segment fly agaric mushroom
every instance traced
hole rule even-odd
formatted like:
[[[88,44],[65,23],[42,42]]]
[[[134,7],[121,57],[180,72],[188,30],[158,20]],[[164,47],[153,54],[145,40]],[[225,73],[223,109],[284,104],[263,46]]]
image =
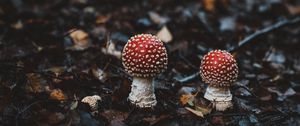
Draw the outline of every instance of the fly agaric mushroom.
[[[123,65],[126,71],[133,77],[133,81],[131,87],[131,91],[128,98],[130,102],[138,107],[142,108],[146,108],[153,107],[157,104],[156,97],[154,93],[154,84],[153,78],[162,72],[166,70],[168,61],[167,60],[167,53],[166,49],[163,44],[159,38],[150,34],[141,34],[133,36],[129,39],[123,50],[122,57]]]
[[[204,97],[212,102],[214,107],[219,111],[225,111],[227,108],[232,107],[232,95],[230,92],[229,88],[237,78],[238,73],[238,69],[236,61],[232,55],[226,51],[222,50],[213,50],[204,56],[201,64],[200,69],[202,79],[205,83],[209,84],[206,90]]]

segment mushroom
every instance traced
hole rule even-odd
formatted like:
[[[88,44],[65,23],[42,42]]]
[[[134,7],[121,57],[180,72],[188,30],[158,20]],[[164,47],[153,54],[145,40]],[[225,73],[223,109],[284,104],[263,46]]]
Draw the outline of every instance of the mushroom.
[[[236,61],[232,55],[226,51],[222,50],[215,50],[211,51],[203,57],[200,68],[201,76],[203,81],[208,84],[204,97],[212,102],[214,107],[219,111],[224,111],[228,108],[232,107],[232,95],[229,89],[230,87],[237,78],[238,74],[238,69]]]
[[[156,97],[154,93],[154,85],[153,80],[155,76],[166,70],[168,61],[167,60],[167,53],[166,49],[163,44],[159,38],[153,35],[149,34],[140,34],[134,36],[129,39],[123,50],[122,55],[122,62],[126,72],[133,76],[133,81],[131,87],[131,91],[128,98],[130,102],[138,107],[142,108],[146,108],[153,107],[157,104]]]

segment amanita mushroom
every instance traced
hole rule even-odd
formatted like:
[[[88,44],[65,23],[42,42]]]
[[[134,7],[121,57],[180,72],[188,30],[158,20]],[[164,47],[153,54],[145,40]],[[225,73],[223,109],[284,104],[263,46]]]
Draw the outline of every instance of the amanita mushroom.
[[[123,50],[122,55],[123,66],[128,73],[133,76],[133,81],[131,87],[131,92],[128,98],[131,103],[141,108],[145,108],[154,107],[157,103],[156,97],[154,93],[154,85],[153,80],[155,76],[162,72],[166,70],[168,61],[167,60],[167,53],[166,49],[163,44],[159,38],[150,34],[141,34],[133,36],[129,39]]]
[[[202,79],[205,83],[209,84],[206,90],[204,97],[212,102],[214,107],[219,111],[224,111],[228,108],[232,107],[232,95],[229,89],[229,88],[237,78],[238,74],[238,69],[236,61],[232,55],[226,51],[222,50],[214,50],[212,51],[211,51],[203,57],[203,59],[201,63],[200,70]]]

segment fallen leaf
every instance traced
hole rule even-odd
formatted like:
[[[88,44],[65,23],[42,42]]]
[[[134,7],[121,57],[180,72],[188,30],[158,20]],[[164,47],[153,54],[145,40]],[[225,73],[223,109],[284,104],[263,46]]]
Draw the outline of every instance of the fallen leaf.
[[[300,14],[300,6],[298,5],[292,6],[294,5],[286,5],[286,6],[288,10],[291,15],[295,15]]]
[[[56,67],[52,67],[46,70],[48,73],[48,71],[52,72],[55,76],[55,77],[59,77],[65,70],[66,72],[66,68],[64,67],[60,67],[54,66]],[[63,81],[57,78],[53,78],[53,82],[57,83],[61,83],[59,82]]]
[[[269,93],[269,95],[262,96],[261,95],[260,100],[264,101],[268,101],[272,99],[272,97]]]
[[[188,107],[185,107],[185,109],[198,116],[203,118],[204,116],[202,112],[200,111],[198,111]]]
[[[63,92],[63,91],[59,89],[55,89],[51,91],[53,92],[50,93],[50,98],[56,100],[60,101],[64,101],[68,98],[67,97]]]
[[[203,115],[207,115],[207,114],[211,113],[212,108],[199,106],[195,106],[196,110],[197,111],[201,111]]]
[[[108,78],[108,73],[104,71],[103,70],[98,68],[99,67],[94,67],[90,70],[92,70],[93,75],[97,78],[102,82],[105,82]]]
[[[156,24],[162,25],[163,24],[167,23],[169,20],[169,18],[165,17],[159,15],[158,13],[154,12],[153,13],[152,11],[148,13],[151,20]]]
[[[121,59],[121,51],[117,50],[116,47],[115,43],[111,42],[112,43],[109,43],[107,47],[104,47],[100,50],[105,54],[106,54],[114,56],[119,59]]]
[[[283,93],[276,89],[277,88],[270,87],[268,88],[267,88],[269,92],[276,93],[278,96],[277,100],[280,101],[282,101],[286,99],[287,97],[295,95],[297,93],[292,89],[294,88],[289,88]]]
[[[207,11],[211,12],[215,10],[215,0],[203,0],[204,9]]]
[[[184,105],[188,103],[190,104],[188,105],[194,106],[193,101],[194,103],[195,97],[196,95],[197,97],[198,92],[194,94],[185,94],[181,95],[180,100],[181,104]]]
[[[74,50],[83,50],[89,47],[90,45],[89,35],[84,31],[82,30],[75,30],[75,32],[72,28],[72,31],[69,36],[70,36],[73,41],[74,44],[70,47],[65,48],[67,49]]]
[[[42,92],[44,88],[40,85],[42,85],[41,83],[45,84],[46,82],[46,80],[44,80],[38,75],[33,73],[30,73],[26,74],[26,75],[28,79],[28,84],[26,85],[26,89],[30,92],[34,93],[38,93]]]
[[[23,24],[21,20],[18,20],[17,22],[11,25],[13,28],[18,30],[23,28]]]
[[[70,110],[73,110],[77,108],[78,106],[78,101],[76,100],[77,101],[73,101],[71,104]]]
[[[109,20],[111,16],[109,15],[99,15],[101,16],[97,16],[96,20],[96,24],[101,24],[105,23]]]
[[[276,48],[272,48],[271,50],[267,52],[263,60],[269,62],[277,63],[279,64],[283,64],[286,60],[286,58],[283,52],[275,49]]]
[[[183,95],[180,97],[180,101],[182,105],[184,105],[188,103],[189,101],[193,99],[193,95],[189,94],[187,95]]]
[[[168,43],[171,41],[172,41],[173,37],[169,30],[168,30],[167,26],[163,26],[163,28],[157,33],[157,37],[161,39],[163,42]]]

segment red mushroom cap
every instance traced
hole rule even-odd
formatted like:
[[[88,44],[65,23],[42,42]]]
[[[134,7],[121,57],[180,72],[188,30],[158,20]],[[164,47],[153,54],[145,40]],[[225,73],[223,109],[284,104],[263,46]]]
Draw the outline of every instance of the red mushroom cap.
[[[231,86],[231,84],[235,81],[236,81],[238,74],[238,69],[236,61],[232,55],[226,51],[222,50],[215,50],[211,51],[203,57],[200,68],[201,76],[204,82],[207,83],[212,86],[219,87],[226,87]]]
[[[122,56],[123,66],[124,66],[126,71],[133,76],[140,77],[153,77],[167,69],[167,53],[166,49],[164,45],[159,38],[150,34],[140,34],[134,36],[129,39],[123,50]]]

